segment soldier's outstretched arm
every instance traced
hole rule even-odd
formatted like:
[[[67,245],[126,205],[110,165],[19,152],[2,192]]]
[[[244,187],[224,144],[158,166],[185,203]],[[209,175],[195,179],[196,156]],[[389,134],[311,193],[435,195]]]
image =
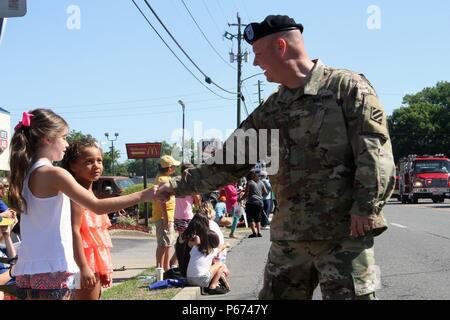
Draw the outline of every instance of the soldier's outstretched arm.
[[[258,126],[255,123],[255,110],[241,125],[225,142],[222,149],[216,151],[215,156],[209,159],[206,164],[199,165],[194,168],[187,169],[185,175],[172,178],[169,185],[159,186],[164,190],[168,191],[172,190],[175,195],[179,196],[193,194],[198,194],[210,192],[219,189],[227,184],[234,183],[249,172],[256,164],[257,158],[253,157],[257,152],[258,143],[239,143],[239,139],[246,139],[245,135],[255,135],[258,140],[257,130]]]

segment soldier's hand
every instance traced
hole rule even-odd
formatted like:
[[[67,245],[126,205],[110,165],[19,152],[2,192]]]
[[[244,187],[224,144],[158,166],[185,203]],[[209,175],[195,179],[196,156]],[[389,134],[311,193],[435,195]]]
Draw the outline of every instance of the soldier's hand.
[[[142,198],[141,202],[149,202],[155,199],[157,194],[158,188],[159,187],[155,186],[154,187],[144,190],[142,194]]]
[[[354,237],[360,237],[365,236],[366,232],[368,232],[373,229],[374,225],[374,221],[370,218],[356,215],[351,215],[350,235]]]

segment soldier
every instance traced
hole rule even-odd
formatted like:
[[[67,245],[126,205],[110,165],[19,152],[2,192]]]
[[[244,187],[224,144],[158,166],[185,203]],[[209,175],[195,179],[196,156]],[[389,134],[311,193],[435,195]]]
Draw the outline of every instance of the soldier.
[[[271,228],[271,245],[264,274],[264,285],[259,295],[260,299],[311,299],[314,289],[319,285],[324,299],[375,299],[375,290],[379,281],[374,260],[374,238],[388,228],[382,213],[382,209],[393,190],[395,181],[395,170],[385,113],[372,86],[364,76],[347,70],[329,68],[320,60],[310,60],[305,49],[302,33],[303,27],[288,16],[270,15],[261,22],[248,24],[244,32],[244,39],[252,45],[255,56],[254,65],[262,68],[268,81],[281,84],[278,91],[274,93],[253,112],[241,125],[241,129],[279,129],[279,171],[272,179],[275,195],[279,202],[279,213],[273,217]],[[251,168],[251,163],[224,165],[217,164],[191,169],[185,180],[175,179],[161,186],[160,192],[173,192],[177,195],[202,192],[216,189],[241,177]],[[225,152],[230,139],[224,144]]]

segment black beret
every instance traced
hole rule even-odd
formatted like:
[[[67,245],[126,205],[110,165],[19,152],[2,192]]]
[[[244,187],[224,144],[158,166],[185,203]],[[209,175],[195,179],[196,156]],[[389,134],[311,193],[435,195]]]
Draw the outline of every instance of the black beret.
[[[298,29],[303,34],[303,24],[296,24],[295,20],[285,15],[269,15],[260,23],[251,23],[247,25],[244,31],[244,39],[250,44],[259,39],[266,36],[277,32],[293,30]]]

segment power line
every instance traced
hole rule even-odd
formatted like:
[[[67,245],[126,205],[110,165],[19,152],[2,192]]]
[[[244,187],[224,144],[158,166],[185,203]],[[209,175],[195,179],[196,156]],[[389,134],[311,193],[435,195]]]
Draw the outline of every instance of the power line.
[[[213,81],[193,60],[186,52],[183,48],[178,42],[159,17],[157,14],[148,2],[147,0],[144,0],[145,3],[150,10],[174,42],[183,53],[188,59],[197,69],[205,78],[205,80],[208,84],[212,84],[214,85],[221,90],[228,93],[232,94],[236,94],[236,93],[223,88]]]
[[[245,85],[242,85],[242,88],[243,86],[245,92],[246,92],[247,97],[250,97],[250,100],[251,104],[253,110],[254,108],[254,106],[250,95]],[[247,117],[249,113],[248,112],[247,110]],[[245,107],[245,102],[244,105]]]
[[[221,33],[221,31],[218,25],[217,24],[217,23],[212,15],[210,10],[209,9],[209,8],[206,3],[205,0],[202,0],[202,2],[204,6],[208,13],[208,14],[215,25],[220,35]],[[224,15],[227,22],[228,24],[228,21],[225,15]],[[223,10],[220,11],[223,13]]]
[[[222,34],[222,32],[215,20],[210,11],[205,1],[206,0],[202,0],[203,4],[207,11],[211,19],[215,25],[217,30],[219,34]],[[220,5],[220,3],[218,3],[220,10],[219,10],[223,15],[225,19],[227,25],[229,22],[225,14],[223,9]],[[230,50],[232,50],[232,46],[228,45],[227,45]]]
[[[111,105],[116,105],[126,103],[130,103],[130,101],[139,102],[143,102],[166,99],[167,98],[157,98],[153,99],[133,100],[118,102],[101,103],[93,104],[76,105],[64,106],[51,106],[52,109],[70,109],[86,107],[97,106],[101,107],[102,106],[108,107],[108,110],[113,110],[123,108],[123,106],[115,108],[109,107]],[[145,108],[149,108],[174,105],[172,101],[171,103],[147,106],[125,106],[128,110]],[[213,99],[209,99],[193,100],[187,102],[189,103],[204,102],[211,101],[215,101],[220,99],[214,98]],[[104,110],[78,110],[73,113],[96,112],[104,112]],[[9,109],[9,111],[18,112],[28,108],[12,108],[14,109]],[[180,94],[176,95],[168,98],[179,98]]]
[[[161,40],[175,57],[191,75],[201,84],[208,90],[217,96],[227,100],[232,100],[234,99],[224,97],[220,95],[212,90],[193,74],[191,70],[186,66],[176,54],[170,47],[151,23],[145,15],[141,9],[134,0],[132,0],[132,1],[141,14],[147,22],[155,32]]]
[[[203,31],[200,27],[190,11],[185,3],[185,1],[183,0],[181,0],[185,8],[194,22],[197,27],[207,42],[214,51],[223,62],[229,67],[235,70],[237,69],[235,68],[228,63],[220,54],[211,43]]]
[[[142,109],[151,109],[163,107],[178,107],[178,105],[176,105],[172,102],[173,103],[170,103],[155,105],[138,106],[132,107],[125,107],[121,106],[113,108],[108,108],[108,110],[91,110],[61,111],[61,113],[68,114],[83,114],[96,113],[100,112],[103,113],[113,111],[117,111],[125,109],[128,111],[130,111]],[[187,101],[187,103],[194,103],[198,102],[215,101],[219,99],[205,99],[203,100],[191,101]],[[59,109],[55,107],[54,110],[59,112]],[[16,116],[20,116],[19,112]]]
[[[128,117],[140,116],[153,115],[165,114],[174,113],[178,113],[181,111],[177,110],[173,110],[175,111],[163,111],[159,112],[143,113],[132,113],[112,115],[99,115],[84,117],[72,117],[68,118],[71,120],[80,119],[87,119],[106,118],[110,118],[121,117],[119,118]],[[192,111],[196,111],[214,109],[227,108],[231,107],[228,105],[225,105],[221,106],[211,107],[191,108],[188,110]]]

